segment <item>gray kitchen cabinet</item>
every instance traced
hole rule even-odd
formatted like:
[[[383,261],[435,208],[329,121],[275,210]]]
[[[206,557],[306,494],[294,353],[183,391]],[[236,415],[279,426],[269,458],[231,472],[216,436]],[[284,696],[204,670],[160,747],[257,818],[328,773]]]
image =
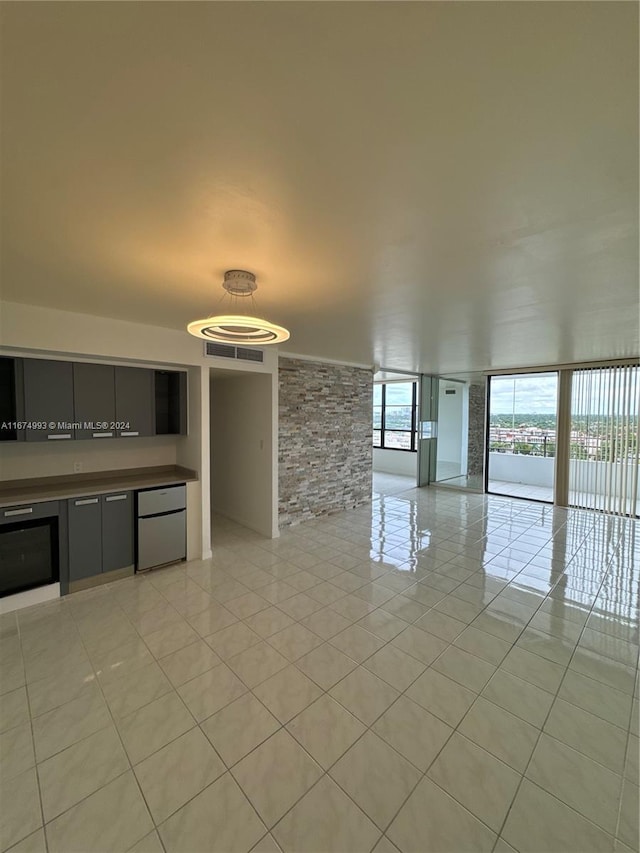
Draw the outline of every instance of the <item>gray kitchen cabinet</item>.
[[[134,566],[134,528],[133,497],[131,492],[121,492],[108,495],[103,495],[101,499],[102,509],[102,571],[107,572]]]
[[[4,359],[0,361],[0,413],[5,421],[25,421],[35,425],[23,431],[7,428],[0,436],[0,440],[47,441],[69,439],[99,440],[108,438],[165,435],[186,435],[188,431],[187,408],[187,372],[80,362],[55,361],[46,359]]]
[[[126,491],[105,495],[98,495],[68,499],[68,545],[69,579],[71,583],[105,573],[134,567],[134,517],[132,492]]]
[[[100,496],[90,496],[68,500],[69,579],[71,583],[102,573],[102,509]]]
[[[24,406],[24,420],[29,423],[46,425],[42,428],[34,427],[24,429],[24,436],[27,441],[44,441],[74,439],[74,429],[70,426],[74,420],[73,369],[71,362],[57,361],[42,359],[23,359]]]
[[[117,435],[123,437],[148,436],[155,434],[154,421],[155,416],[154,407],[154,371],[145,368],[125,367],[115,367],[115,420],[117,424],[124,424],[123,428],[115,430]]]
[[[116,409],[115,400],[115,368],[111,365],[88,363],[73,363],[74,411],[75,421],[82,425],[76,429],[75,437],[79,439],[97,439],[112,438],[116,435],[114,426]],[[94,425],[84,429],[83,424]]]

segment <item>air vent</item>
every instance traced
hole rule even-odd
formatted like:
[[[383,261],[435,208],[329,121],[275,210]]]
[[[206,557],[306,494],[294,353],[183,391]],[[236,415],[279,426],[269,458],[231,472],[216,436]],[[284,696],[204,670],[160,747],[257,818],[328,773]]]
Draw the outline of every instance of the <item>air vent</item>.
[[[261,350],[238,347],[237,350],[237,358],[244,360],[262,363],[264,358],[264,354]]]
[[[456,394],[456,390],[454,389],[445,389],[445,395],[454,395]]]
[[[236,348],[233,346],[210,342],[205,342],[205,354],[211,356],[235,359],[236,357]]]
[[[205,355],[215,357],[243,360],[254,362],[263,363],[264,359],[264,354],[262,350],[258,349],[239,347],[212,342],[205,342]]]

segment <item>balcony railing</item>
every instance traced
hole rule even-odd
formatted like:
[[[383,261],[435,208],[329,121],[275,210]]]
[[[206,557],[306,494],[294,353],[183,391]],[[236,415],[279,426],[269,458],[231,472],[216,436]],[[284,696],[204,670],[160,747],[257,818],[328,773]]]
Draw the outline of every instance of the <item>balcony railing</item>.
[[[556,443],[555,435],[543,434],[537,432],[513,431],[502,428],[491,428],[489,435],[489,448],[491,453],[506,453],[531,456],[536,456],[546,458],[555,456]]]

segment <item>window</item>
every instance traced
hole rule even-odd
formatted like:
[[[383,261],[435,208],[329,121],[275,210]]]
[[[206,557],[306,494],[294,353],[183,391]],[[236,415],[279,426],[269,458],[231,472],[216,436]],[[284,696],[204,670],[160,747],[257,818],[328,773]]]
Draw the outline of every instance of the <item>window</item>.
[[[374,384],[373,397],[373,446],[378,448],[411,451],[416,451],[416,418],[417,382],[390,382]]]

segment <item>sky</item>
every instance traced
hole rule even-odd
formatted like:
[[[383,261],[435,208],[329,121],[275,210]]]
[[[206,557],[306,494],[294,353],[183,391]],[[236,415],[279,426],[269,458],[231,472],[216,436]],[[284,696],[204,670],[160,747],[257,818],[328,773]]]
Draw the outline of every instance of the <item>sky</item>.
[[[537,374],[533,376],[519,376],[516,380],[515,413],[527,413],[554,414],[556,410],[557,375]],[[514,378],[510,377],[493,377],[491,383],[491,412],[498,414],[512,413],[514,400]],[[387,405],[398,404],[411,405],[411,383],[387,383],[386,399]],[[374,386],[374,404],[379,404],[379,392],[375,391],[380,386]]]
[[[413,383],[409,382],[405,383],[389,383],[386,387],[386,405],[411,405],[412,397],[412,389],[411,387]],[[380,389],[380,385],[374,385],[374,405],[380,405],[381,400]]]
[[[536,373],[504,376],[493,376],[491,380],[490,406],[492,414],[556,414],[558,377],[556,373]],[[626,385],[620,378],[613,380],[613,373],[605,370],[595,370],[590,374],[582,371],[573,378],[576,383],[572,412],[577,414],[587,412],[593,413],[608,410],[610,405],[612,412],[635,411],[640,404],[640,370],[629,371]],[[411,383],[392,383],[387,385],[386,399],[388,405],[411,405]],[[374,405],[379,404],[380,386],[374,386]],[[588,389],[581,392],[581,386]]]
[[[490,406],[492,414],[508,414],[515,413],[538,414],[555,414],[557,406],[557,374],[533,374],[522,376],[495,376],[491,378],[490,396]]]
[[[640,379],[638,370],[630,371],[621,376],[621,371],[600,370],[580,371],[574,374],[571,414],[620,414],[624,412],[637,412],[640,405]],[[557,402],[557,374],[530,374],[491,378],[490,408],[492,414],[555,414]]]

